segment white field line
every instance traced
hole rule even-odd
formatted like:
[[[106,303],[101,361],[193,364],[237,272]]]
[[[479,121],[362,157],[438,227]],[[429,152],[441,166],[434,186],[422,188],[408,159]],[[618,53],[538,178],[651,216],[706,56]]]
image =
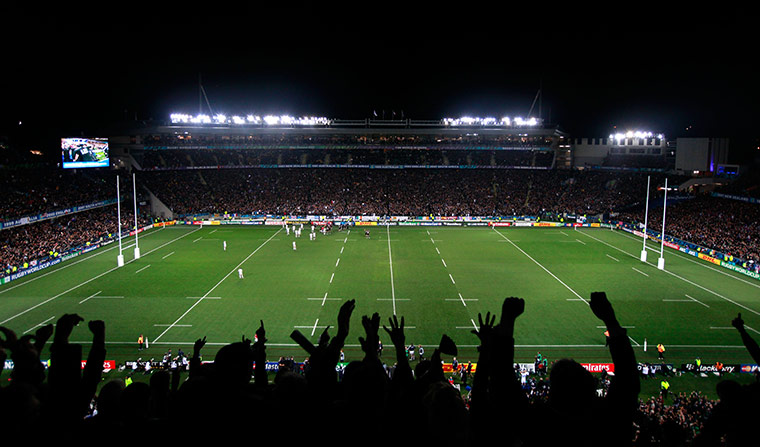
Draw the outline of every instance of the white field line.
[[[149,264],[145,266],[136,271],[135,274],[139,273],[144,270],[150,267],[151,265]]]
[[[165,259],[174,254],[176,252],[172,252],[162,257],[162,259]]]
[[[707,305],[696,299],[687,294],[685,296],[694,301],[708,308],[711,306]]]
[[[617,262],[621,262],[618,259],[608,254],[606,256],[610,258],[611,259],[612,259]]]
[[[317,318],[312,329],[311,336],[314,336],[314,334],[316,330],[319,319],[320,318]]]
[[[576,239],[576,241],[584,245],[586,245],[586,243],[578,239]]]
[[[716,292],[667,270],[661,270],[661,271],[681,280],[718,297],[724,300],[750,312],[756,315],[760,315],[760,312],[757,311],[728,298]],[[579,231],[580,234],[584,234],[586,236],[636,259],[640,259],[639,256],[631,254],[617,247],[599,239],[584,232]],[[654,266],[654,264],[647,262],[647,264]]]
[[[456,284],[454,279],[452,275],[449,272],[449,276],[451,280],[452,284]]]
[[[386,225],[386,228],[388,236],[389,265],[391,284],[391,292],[393,303],[393,315],[396,315],[395,286],[394,283],[393,269],[392,258],[391,244],[390,240],[389,225]]]
[[[81,304],[94,297],[101,293],[103,291],[99,291],[79,302],[79,304]]]
[[[571,292],[579,299],[588,305],[588,301],[586,300],[556,276],[528,254],[518,246],[497,230],[495,230],[500,236],[506,240],[532,261],[546,272]]]
[[[674,255],[687,261],[729,277],[736,280],[747,284],[760,289],[760,283],[749,281],[743,278],[735,276],[724,269],[712,267],[711,265],[695,260],[691,256],[682,254],[682,253],[677,251],[671,250],[664,253]],[[624,232],[618,234],[631,239],[638,240],[632,236]]]
[[[266,241],[261,244],[242,261],[225,275],[222,279],[200,298],[186,311],[176,320],[163,331],[159,336],[154,338],[154,343],[166,334],[171,328],[175,326],[191,311],[200,303],[213,292],[216,288],[242,265],[256,253],[273,238],[283,230],[281,229],[276,232]]]
[[[44,326],[50,321],[56,317],[54,315],[46,320],[24,331],[24,334],[31,332],[31,331],[43,326]]]
[[[65,294],[93,281],[102,277],[107,274],[121,268],[117,266],[97,275],[94,277],[68,289],[19,313],[4,320],[5,321],[0,321],[0,325],[4,324],[45,304],[56,299]],[[165,243],[143,254],[144,256],[162,248],[201,229],[198,228],[179,237]],[[125,265],[137,260],[133,258],[125,263]]]
[[[639,270],[634,267],[632,267],[633,270],[647,277],[649,277],[649,275],[648,274],[643,272]]]

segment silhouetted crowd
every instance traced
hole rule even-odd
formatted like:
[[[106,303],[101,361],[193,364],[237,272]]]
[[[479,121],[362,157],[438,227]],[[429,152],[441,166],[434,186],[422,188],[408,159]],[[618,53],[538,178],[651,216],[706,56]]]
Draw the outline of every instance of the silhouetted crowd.
[[[664,405],[662,399],[637,400],[640,388],[635,356],[629,339],[604,292],[595,292],[590,295],[589,308],[610,333],[608,347],[616,375],[603,377],[602,393],[599,380],[573,359],[559,359],[534,386],[525,386],[514,372],[514,324],[527,305],[522,298],[505,298],[498,320],[496,314],[477,315],[478,360],[468,393],[459,392],[443,372],[443,356],[457,356],[457,344],[444,333],[436,349],[412,366],[406,344],[404,318],[392,317],[383,325],[377,313],[352,319],[355,303],[352,299],[340,306],[334,335],[327,327],[314,343],[295,330],[291,336],[309,356],[302,371],[283,359],[276,374],[266,372],[267,338],[263,320],[253,336],[221,347],[211,362],[201,362],[206,337],[195,341],[186,376],[164,370],[153,372],[148,383],[111,379],[99,387],[106,353],[106,326],[101,320],[87,322],[93,338],[84,367],[82,346],[68,341],[74,327],[84,320],[70,313],[30,334],[19,335],[0,326],[0,361],[12,360],[13,368],[0,390],[0,410],[6,436],[45,436],[56,441],[95,442],[113,438],[117,444],[154,441],[174,431],[195,443],[216,442],[240,434],[258,438],[284,435],[295,442],[341,440],[373,445],[387,442],[417,444],[421,442],[467,444],[498,442],[505,445],[698,445],[754,445],[760,406],[759,384],[741,385],[729,378],[717,385],[718,402],[710,402],[696,393],[675,396],[671,405]],[[337,366],[351,327],[358,322],[363,359],[350,361],[340,372]],[[396,363],[393,374],[388,374],[379,356],[380,327],[391,339]],[[740,314],[732,321],[754,361],[760,363],[760,346],[748,335]],[[41,363],[41,354],[49,350],[49,368]]]

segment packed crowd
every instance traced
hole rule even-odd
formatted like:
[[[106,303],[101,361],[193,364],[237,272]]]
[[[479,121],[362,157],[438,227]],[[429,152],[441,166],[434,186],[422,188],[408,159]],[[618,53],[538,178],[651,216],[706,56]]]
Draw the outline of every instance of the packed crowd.
[[[760,205],[704,195],[687,200],[682,200],[668,206],[665,220],[666,226],[665,231],[667,235],[755,264],[760,263]],[[650,212],[648,218],[648,228],[660,231],[662,224],[661,207],[659,212]],[[644,210],[637,213],[622,215],[623,219],[633,222],[644,222]]]
[[[458,149],[442,150],[430,150],[423,148],[406,149],[402,148],[366,148],[337,149],[333,148],[315,149],[288,148],[283,149],[203,149],[177,149],[145,150],[141,156],[135,155],[143,170],[170,169],[180,169],[192,167],[254,167],[264,165],[318,165],[356,166],[377,165],[433,166],[504,167],[530,167],[551,168],[554,161],[554,151],[529,150]]]
[[[0,222],[20,217],[39,214],[79,205],[84,205],[115,197],[115,174],[91,171],[86,173],[69,171],[54,167],[41,165],[33,168],[9,169],[0,169],[0,189],[3,193],[0,203]]]
[[[325,147],[337,146],[358,148],[367,147],[385,148],[410,146],[415,147],[424,146],[434,148],[457,148],[473,146],[490,147],[512,147],[529,148],[551,146],[554,137],[519,133],[511,135],[486,133],[473,131],[451,132],[421,132],[415,133],[383,131],[362,133],[358,132],[346,133],[336,129],[334,132],[317,132],[310,130],[300,133],[293,131],[245,133],[230,134],[226,133],[209,133],[195,132],[188,134],[170,134],[166,133],[141,136],[142,145],[149,148],[211,147],[219,149],[232,146],[239,148],[253,148],[300,147],[304,146]]]
[[[379,429],[399,443],[417,443],[422,439],[432,443],[472,444],[497,440],[506,445],[674,445],[755,445],[755,425],[760,412],[760,384],[741,385],[728,378],[717,385],[718,402],[712,402],[695,393],[675,396],[667,406],[662,397],[639,401],[640,381],[632,344],[604,292],[595,292],[590,295],[589,308],[610,333],[608,347],[616,375],[597,378],[572,359],[558,359],[547,373],[526,386],[513,371],[515,342],[513,326],[527,305],[522,298],[505,298],[498,321],[495,314],[478,315],[479,324],[473,331],[479,340],[477,365],[466,393],[457,390],[443,371],[443,357],[457,356],[457,345],[445,333],[434,352],[413,364],[408,357],[404,318],[393,316],[382,326],[379,314],[361,316],[362,335],[358,336],[364,358],[350,361],[339,373],[338,364],[352,324],[355,300],[348,300],[340,307],[334,336],[327,327],[316,344],[294,331],[292,336],[308,357],[303,370],[284,358],[272,378],[267,370],[267,338],[263,320],[252,338],[222,346],[211,363],[201,361],[206,338],[196,340],[184,375],[181,368],[153,372],[148,383],[111,379],[99,388],[106,351],[106,323],[96,320],[87,322],[93,338],[83,369],[82,346],[69,342],[71,332],[83,319],[77,314],[65,314],[56,321],[22,337],[0,326],[0,363],[12,358],[13,369],[0,391],[0,414],[8,436],[34,436],[41,428],[61,441],[94,442],[118,434],[124,442],[155,438],[179,427],[193,427],[193,442],[212,442],[242,429],[253,433],[286,433],[294,439],[361,439],[363,443],[380,444]],[[752,359],[760,364],[760,347],[747,332],[740,315],[732,321]],[[395,363],[392,375],[386,371],[378,348],[381,327],[391,340]],[[49,348],[50,363],[47,369],[40,359]]]
[[[584,215],[608,213],[642,199],[646,189],[647,176],[634,173],[611,173],[599,171],[450,169],[237,169],[143,172],[140,180],[178,215],[209,213],[269,214],[366,215],[427,215],[536,216],[546,213]]]
[[[116,205],[110,205],[99,208],[67,215],[57,218],[11,228],[0,231],[0,277],[9,275],[38,263],[62,256],[72,251],[100,242],[111,240],[117,237],[118,223]],[[122,231],[132,229],[135,225],[133,212],[122,209]],[[138,227],[148,225],[153,221],[149,215],[138,213]]]

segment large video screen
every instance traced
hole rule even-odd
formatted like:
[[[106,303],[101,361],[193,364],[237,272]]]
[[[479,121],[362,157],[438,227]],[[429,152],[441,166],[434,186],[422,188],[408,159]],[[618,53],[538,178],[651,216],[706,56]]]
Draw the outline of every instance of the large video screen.
[[[63,168],[77,168],[100,167],[105,167],[109,166],[109,146],[107,138],[61,138]]]

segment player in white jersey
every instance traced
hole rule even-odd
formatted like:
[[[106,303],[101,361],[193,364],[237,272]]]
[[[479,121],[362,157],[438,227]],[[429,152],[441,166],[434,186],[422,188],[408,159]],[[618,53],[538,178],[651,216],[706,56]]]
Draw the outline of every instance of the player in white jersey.
[[[242,268],[239,268],[238,271],[239,278],[242,279],[244,278],[243,272]]]

